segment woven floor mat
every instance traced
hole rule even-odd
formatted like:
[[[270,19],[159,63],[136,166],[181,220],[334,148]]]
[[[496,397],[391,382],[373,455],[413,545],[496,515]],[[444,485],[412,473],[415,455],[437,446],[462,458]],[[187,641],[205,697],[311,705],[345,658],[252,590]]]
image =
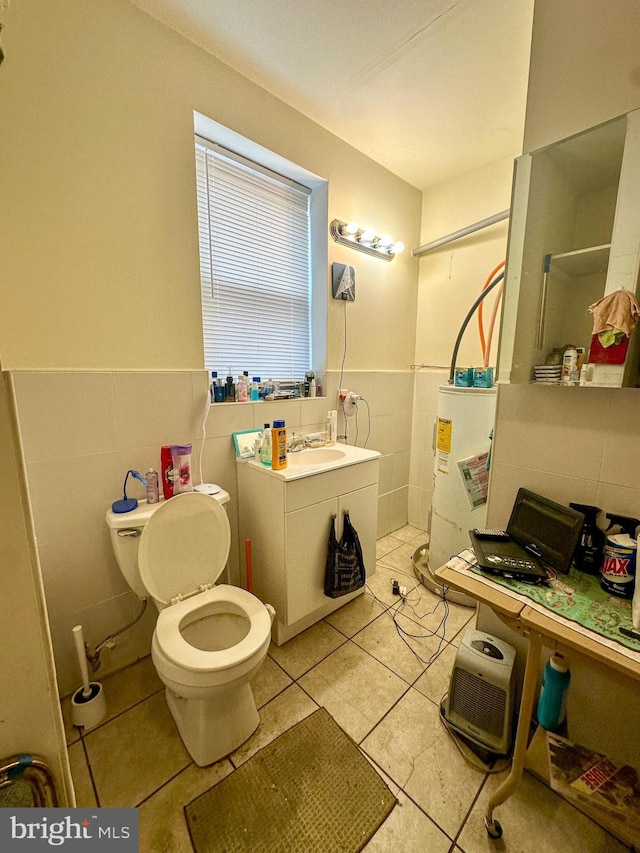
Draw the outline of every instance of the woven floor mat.
[[[355,745],[324,709],[319,709],[265,747],[239,768],[184,808],[195,853],[235,853],[240,850],[255,853],[313,853],[356,853],[361,850],[392,810],[397,801],[380,776]]]

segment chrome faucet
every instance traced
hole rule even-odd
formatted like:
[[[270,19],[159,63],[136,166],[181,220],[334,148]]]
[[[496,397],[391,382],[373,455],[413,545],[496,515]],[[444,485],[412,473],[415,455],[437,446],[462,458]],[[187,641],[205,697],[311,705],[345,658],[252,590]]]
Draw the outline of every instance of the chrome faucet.
[[[305,435],[297,435],[293,432],[288,444],[288,452],[298,452],[304,449],[307,445],[307,440]]]

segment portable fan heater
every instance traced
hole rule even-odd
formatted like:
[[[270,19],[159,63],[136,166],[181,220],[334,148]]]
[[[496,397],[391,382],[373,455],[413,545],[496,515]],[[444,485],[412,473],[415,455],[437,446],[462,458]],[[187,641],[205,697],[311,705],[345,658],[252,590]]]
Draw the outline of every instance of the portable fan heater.
[[[467,739],[471,744],[496,755],[508,755],[511,749],[514,697],[514,674],[515,650],[511,645],[486,633],[471,629],[464,634],[455,659],[450,681],[449,693],[442,705],[441,712],[449,727]]]

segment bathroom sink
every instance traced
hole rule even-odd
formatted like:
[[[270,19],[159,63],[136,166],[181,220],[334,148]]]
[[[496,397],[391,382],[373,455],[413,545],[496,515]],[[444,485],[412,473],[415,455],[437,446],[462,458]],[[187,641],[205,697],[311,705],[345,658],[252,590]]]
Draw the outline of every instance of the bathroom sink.
[[[299,465],[304,466],[323,465],[337,462],[344,458],[345,454],[341,449],[325,448],[320,448],[316,449],[308,448],[300,451],[289,453],[287,458],[288,464],[294,466]]]
[[[380,452],[345,444],[336,444],[329,447],[323,446],[315,448],[309,447],[299,451],[289,452],[287,456],[287,466],[283,469],[275,469],[262,465],[258,460],[252,459],[246,460],[238,459],[238,464],[247,464],[253,469],[261,470],[263,474],[286,481],[297,480],[318,475],[345,467],[376,459],[380,456]]]

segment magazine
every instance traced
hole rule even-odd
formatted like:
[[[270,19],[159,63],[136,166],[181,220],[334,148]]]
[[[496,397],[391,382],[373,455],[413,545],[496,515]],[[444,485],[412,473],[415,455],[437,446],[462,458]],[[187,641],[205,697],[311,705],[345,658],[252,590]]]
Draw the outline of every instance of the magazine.
[[[623,824],[629,832],[640,835],[640,781],[637,771],[629,766],[617,764],[606,756],[576,744],[551,732],[547,733],[551,787],[568,799],[606,815]]]

